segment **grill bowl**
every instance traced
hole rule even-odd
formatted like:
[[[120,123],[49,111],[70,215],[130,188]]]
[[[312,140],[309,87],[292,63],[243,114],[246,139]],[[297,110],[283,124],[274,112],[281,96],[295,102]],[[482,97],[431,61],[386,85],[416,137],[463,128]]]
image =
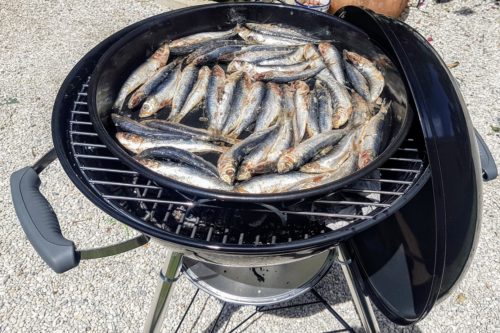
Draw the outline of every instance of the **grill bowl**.
[[[266,4],[218,4],[194,7],[166,13],[147,19],[137,28],[126,35],[109,48],[99,61],[91,77],[89,88],[89,108],[91,119],[100,138],[115,156],[131,168],[153,180],[158,184],[196,197],[238,202],[287,202],[315,198],[343,187],[368,174],[387,160],[395,152],[407,135],[413,118],[413,114],[407,103],[407,96],[405,84],[396,68],[382,50],[371,41],[367,35],[356,27],[329,15],[306,9],[290,6]],[[334,44],[341,49],[348,48],[384,64],[386,84],[382,97],[392,100],[392,132],[386,148],[370,165],[342,179],[307,190],[268,194],[242,194],[210,190],[189,185],[161,176],[138,163],[115,139],[116,130],[110,118],[112,104],[122,84],[134,69],[147,59],[154,51],[163,42],[199,32],[229,29],[237,23],[246,21],[282,23],[307,30],[324,39],[333,39]],[[192,118],[187,124],[196,127],[201,127],[201,123]]]

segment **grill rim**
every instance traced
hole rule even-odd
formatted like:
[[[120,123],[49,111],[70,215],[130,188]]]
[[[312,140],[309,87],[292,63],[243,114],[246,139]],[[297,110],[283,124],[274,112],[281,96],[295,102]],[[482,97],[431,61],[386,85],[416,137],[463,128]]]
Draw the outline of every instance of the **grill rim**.
[[[209,9],[226,9],[230,11],[240,8],[263,8],[267,10],[275,8],[285,8],[298,12],[302,12],[325,18],[331,21],[341,21],[343,25],[362,34],[367,35],[364,31],[352,24],[342,20],[337,17],[295,6],[259,3],[231,3],[229,4],[210,4],[190,7],[177,11],[168,12],[143,20],[138,28],[131,31],[115,43],[103,53],[96,66],[91,77],[88,90],[90,117],[96,131],[102,142],[106,145],[113,155],[119,158],[124,164],[162,186],[171,188],[187,194],[205,198],[245,203],[243,202],[277,203],[297,200],[303,198],[317,198],[340,189],[369,174],[384,163],[389,157],[393,155],[406,139],[412,125],[414,117],[414,109],[410,107],[408,86],[404,81],[399,68],[398,73],[404,86],[403,88],[407,98],[406,110],[398,133],[391,137],[391,141],[380,155],[367,166],[355,172],[348,176],[332,182],[306,190],[294,191],[271,194],[259,194],[237,193],[206,189],[183,183],[157,174],[139,163],[111,136],[98,111],[97,95],[100,76],[108,66],[114,55],[132,39],[145,34],[150,28],[167,21],[170,17],[181,14],[187,14],[195,11]],[[385,55],[391,57],[391,60],[397,68],[396,59],[392,59],[392,55],[375,41],[371,40],[373,44],[383,51]]]

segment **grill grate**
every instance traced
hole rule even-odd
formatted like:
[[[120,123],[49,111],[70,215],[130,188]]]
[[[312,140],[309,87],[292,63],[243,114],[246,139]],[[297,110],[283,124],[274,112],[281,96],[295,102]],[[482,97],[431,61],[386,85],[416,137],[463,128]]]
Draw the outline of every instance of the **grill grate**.
[[[95,192],[116,209],[133,215],[167,232],[174,233],[180,236],[221,244],[260,245],[283,243],[306,239],[351,226],[362,221],[371,219],[384,212],[401,198],[412,186],[419,177],[426,166],[425,152],[421,151],[414,139],[408,138],[394,156],[369,176],[362,179],[353,185],[342,189],[314,201],[306,200],[280,207],[264,204],[248,204],[236,206],[214,200],[201,200],[173,190],[159,186],[149,179],[130,169],[116,158],[99,139],[90,119],[87,103],[88,80],[81,88],[74,103],[69,123],[70,142],[74,159],[81,172],[81,178],[86,181]]]

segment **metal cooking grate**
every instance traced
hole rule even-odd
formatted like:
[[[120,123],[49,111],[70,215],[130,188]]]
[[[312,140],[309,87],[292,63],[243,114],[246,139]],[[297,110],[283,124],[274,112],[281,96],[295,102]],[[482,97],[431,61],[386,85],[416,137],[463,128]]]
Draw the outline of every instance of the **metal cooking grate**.
[[[325,196],[318,200],[300,201],[290,205],[280,207],[260,204],[231,205],[213,200],[201,200],[173,190],[159,186],[150,180],[127,167],[115,157],[99,139],[90,120],[87,104],[87,92],[88,84],[83,84],[74,103],[70,119],[70,141],[75,162],[81,171],[82,178],[106,201],[116,209],[133,215],[166,231],[177,235],[220,244],[247,244],[262,245],[280,243],[310,238],[322,234],[351,226],[362,221],[371,219],[384,212],[401,198],[411,187],[426,167],[425,152],[420,150],[415,140],[408,138],[399,149],[395,155],[369,177],[364,178],[355,184]]]

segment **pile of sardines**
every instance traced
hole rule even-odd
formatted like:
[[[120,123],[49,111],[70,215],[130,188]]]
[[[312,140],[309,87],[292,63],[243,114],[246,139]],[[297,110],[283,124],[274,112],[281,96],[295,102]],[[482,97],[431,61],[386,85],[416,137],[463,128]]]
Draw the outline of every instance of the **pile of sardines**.
[[[302,30],[277,24],[245,23],[227,31],[198,33],[163,44],[151,57],[131,74],[122,86],[114,105],[113,121],[119,130],[116,136],[121,145],[134,154],[138,162],[161,175],[191,185],[208,189],[246,193],[277,193],[311,188],[345,177],[370,163],[384,147],[391,122],[390,104],[379,97],[384,87],[384,76],[372,61],[354,52],[338,49],[329,41],[319,40]],[[181,123],[186,115],[201,112],[197,120],[198,128]],[[218,153],[212,163],[203,155],[208,153]]]

